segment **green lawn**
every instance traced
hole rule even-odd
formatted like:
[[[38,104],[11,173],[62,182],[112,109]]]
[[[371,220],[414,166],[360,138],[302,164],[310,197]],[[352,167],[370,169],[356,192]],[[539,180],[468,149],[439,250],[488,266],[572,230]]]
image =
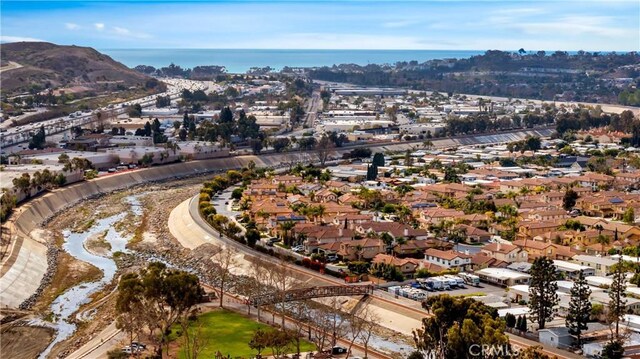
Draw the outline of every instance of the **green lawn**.
[[[202,314],[198,320],[203,322],[203,333],[206,344],[199,356],[205,358],[214,358],[217,351],[219,351],[224,355],[230,355],[231,358],[240,357],[250,358],[257,353],[248,346],[255,330],[259,328],[268,329],[269,326],[255,321],[237,313],[225,310],[218,310]],[[315,350],[315,346],[311,343],[303,340],[301,343],[301,351],[310,351]],[[262,352],[263,356],[270,355],[271,351],[267,349]],[[295,352],[295,345],[291,346],[290,354]],[[184,353],[180,352],[180,359],[185,358]]]

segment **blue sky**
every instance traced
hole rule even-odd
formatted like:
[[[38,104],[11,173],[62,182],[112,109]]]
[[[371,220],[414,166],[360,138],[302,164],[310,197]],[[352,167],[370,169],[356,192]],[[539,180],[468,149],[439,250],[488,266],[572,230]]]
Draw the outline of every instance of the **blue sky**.
[[[4,42],[34,40],[94,47],[99,49],[120,48],[246,48],[277,49],[423,49],[516,50],[520,48],[535,50],[640,51],[640,0],[614,1],[578,1],[568,0],[546,1],[455,1],[416,1],[402,2],[372,1],[285,1],[281,2],[259,1],[190,1],[68,1],[64,2],[42,1],[13,1],[1,0],[0,39]]]

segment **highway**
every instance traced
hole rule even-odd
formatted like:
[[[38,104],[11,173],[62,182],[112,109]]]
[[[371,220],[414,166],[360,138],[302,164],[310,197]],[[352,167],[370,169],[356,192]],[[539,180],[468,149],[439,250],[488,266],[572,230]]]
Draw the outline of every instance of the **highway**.
[[[97,113],[101,111],[106,118],[102,118],[101,121],[108,121],[108,118],[114,118],[126,112],[128,106],[139,104],[144,108],[154,106],[158,96],[170,96],[173,101],[179,98],[183,89],[198,89],[204,86],[193,81],[165,79],[165,81],[169,87],[169,90],[163,93],[156,94],[114,104],[91,111],[89,110],[83,112],[79,111],[68,115],[44,121],[27,124],[9,128],[3,129],[1,134],[0,145],[5,153],[9,153],[27,148],[27,145],[20,145],[29,141],[33,133],[37,132],[43,125],[47,136],[68,131],[75,126],[83,126],[98,121]],[[11,119],[4,121],[4,124],[11,123]]]

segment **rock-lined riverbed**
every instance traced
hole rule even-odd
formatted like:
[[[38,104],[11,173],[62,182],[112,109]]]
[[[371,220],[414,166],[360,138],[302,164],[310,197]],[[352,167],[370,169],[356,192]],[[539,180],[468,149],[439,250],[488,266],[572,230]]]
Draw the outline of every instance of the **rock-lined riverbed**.
[[[114,226],[126,216],[126,211],[91,222],[93,223],[85,232],[72,232],[69,228],[63,231],[64,241],[63,250],[78,260],[89,263],[101,270],[103,274],[99,280],[77,285],[69,289],[53,300],[50,308],[52,323],[37,322],[33,324],[48,325],[56,330],[56,335],[54,339],[39,357],[44,359],[55,345],[71,336],[77,329],[76,318],[86,320],[91,319],[91,313],[79,312],[80,307],[91,300],[91,295],[102,289],[107,284],[112,281],[117,271],[117,266],[112,255],[117,252],[125,252],[127,243],[129,239],[126,235],[116,230]],[[102,240],[110,246],[104,255],[99,255],[88,250],[86,244],[89,239],[96,236],[103,236]],[[141,206],[137,197],[130,196],[125,198],[125,202],[130,205],[130,211],[136,216],[140,216],[142,212]]]

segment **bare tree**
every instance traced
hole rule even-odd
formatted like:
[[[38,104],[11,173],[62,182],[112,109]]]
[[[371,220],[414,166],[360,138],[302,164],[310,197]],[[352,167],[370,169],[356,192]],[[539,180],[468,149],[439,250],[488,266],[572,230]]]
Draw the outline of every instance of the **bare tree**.
[[[292,302],[289,308],[290,314],[296,320],[292,321],[293,328],[291,331],[293,338],[292,338],[295,345],[297,354],[300,355],[300,349],[301,339],[305,332],[305,329],[308,330],[310,336],[311,329],[310,325],[315,319],[310,316],[309,301],[307,300]]]
[[[251,314],[251,304],[250,300],[266,294],[270,292],[269,281],[268,279],[269,275],[267,267],[266,268],[267,263],[263,260],[259,258],[252,258],[249,270],[248,276],[241,278],[236,285],[236,289],[238,293],[246,297],[247,301],[246,300],[248,314]],[[258,319],[260,319],[260,315],[259,306],[258,307]]]
[[[324,133],[316,145],[317,156],[321,166],[324,166],[327,159],[328,159],[330,152],[334,149],[334,145],[330,138],[325,134]]]
[[[226,246],[213,256],[212,260],[214,263],[213,274],[220,290],[219,302],[219,306],[223,308],[224,292],[230,288],[228,288],[233,277],[231,271],[239,265],[236,257],[238,253],[233,247]]]
[[[313,323],[315,327],[311,340],[315,345],[318,351],[322,351],[330,342],[330,333],[332,326],[332,315],[328,307],[323,306],[319,306],[313,310],[312,314],[314,319]]]
[[[278,264],[268,263],[267,267],[269,276],[267,277],[270,284],[275,290],[277,294],[278,302],[276,306],[282,314],[282,327],[285,328],[285,316],[286,312],[285,301],[285,293],[294,286],[295,280],[292,275],[291,265],[282,259]]]
[[[364,357],[367,358],[368,350],[369,343],[375,331],[379,326],[380,317],[367,305],[365,310],[361,313],[359,317],[362,322],[362,327],[360,331],[359,337],[364,348]]]
[[[192,329],[191,327],[191,322],[190,318],[198,314],[199,310],[196,308],[187,315],[183,316],[179,322],[182,330],[183,347],[184,353],[186,359],[197,359],[201,351],[206,345],[206,339],[203,333],[203,325],[202,321],[196,320]]]

